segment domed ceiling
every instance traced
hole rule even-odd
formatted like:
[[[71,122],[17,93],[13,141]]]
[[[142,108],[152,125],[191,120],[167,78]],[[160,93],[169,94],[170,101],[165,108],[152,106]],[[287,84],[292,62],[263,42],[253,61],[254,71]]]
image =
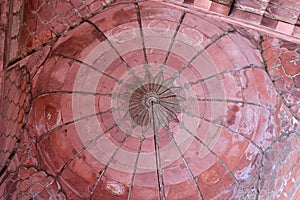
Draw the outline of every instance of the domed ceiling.
[[[190,199],[300,199],[299,117],[299,45],[236,26],[175,4],[146,1],[142,2],[121,2],[105,5],[104,9],[83,18],[67,32],[62,31],[40,49],[35,49],[31,55],[14,61],[13,66],[5,71],[2,130],[1,140],[3,145],[1,152],[1,199],[126,199],[139,200],[166,199],[175,200]],[[28,41],[27,35],[21,35],[18,39]],[[30,13],[40,12],[42,5]],[[20,46],[19,53],[25,50]]]

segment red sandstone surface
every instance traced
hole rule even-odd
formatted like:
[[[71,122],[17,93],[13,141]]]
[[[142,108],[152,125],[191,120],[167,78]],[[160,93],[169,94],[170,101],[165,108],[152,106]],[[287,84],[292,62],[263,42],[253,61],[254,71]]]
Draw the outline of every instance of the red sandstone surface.
[[[0,3],[2,12],[0,36],[1,41],[0,72],[1,105],[0,132],[0,199],[93,199],[100,200],[129,199],[144,200],[161,199],[173,200],[192,199],[289,199],[300,200],[300,51],[299,26],[300,6],[297,1],[197,0],[193,1],[106,1],[92,0],[80,1],[40,0],[12,0]]]

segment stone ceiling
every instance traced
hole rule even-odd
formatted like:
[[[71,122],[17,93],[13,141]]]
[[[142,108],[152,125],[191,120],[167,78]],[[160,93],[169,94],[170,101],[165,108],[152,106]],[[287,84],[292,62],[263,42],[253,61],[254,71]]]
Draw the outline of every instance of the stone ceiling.
[[[13,0],[1,2],[1,54],[0,85],[1,93],[0,166],[0,199],[207,199],[291,199],[296,200],[300,198],[300,63],[299,26],[300,6],[298,1],[264,0],[240,0],[130,1],[68,0]]]

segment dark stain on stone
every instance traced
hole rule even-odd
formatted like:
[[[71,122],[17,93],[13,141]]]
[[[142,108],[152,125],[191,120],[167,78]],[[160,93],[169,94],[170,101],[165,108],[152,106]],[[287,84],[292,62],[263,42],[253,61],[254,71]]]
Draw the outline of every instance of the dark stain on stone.
[[[229,126],[234,124],[235,122],[236,117],[236,113],[239,111],[239,107],[236,105],[232,105],[234,106],[230,106],[227,113],[227,121],[226,121]]]

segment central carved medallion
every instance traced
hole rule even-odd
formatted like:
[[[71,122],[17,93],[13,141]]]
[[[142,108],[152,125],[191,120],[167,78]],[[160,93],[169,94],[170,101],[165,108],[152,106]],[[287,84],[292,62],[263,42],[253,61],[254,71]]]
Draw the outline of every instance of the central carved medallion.
[[[172,78],[165,80],[162,72],[160,72],[154,77],[147,69],[143,81],[140,77],[134,76],[135,83],[138,83],[138,88],[136,85],[128,84],[126,86],[128,90],[128,94],[124,96],[128,96],[129,108],[128,112],[133,126],[141,126],[143,131],[146,132],[149,128],[153,128],[156,132],[160,126],[168,129],[170,120],[171,121],[176,123],[180,122],[177,116],[181,111],[180,102],[185,100],[179,95],[183,88],[174,86],[174,78]],[[131,89],[136,88],[133,90]]]

